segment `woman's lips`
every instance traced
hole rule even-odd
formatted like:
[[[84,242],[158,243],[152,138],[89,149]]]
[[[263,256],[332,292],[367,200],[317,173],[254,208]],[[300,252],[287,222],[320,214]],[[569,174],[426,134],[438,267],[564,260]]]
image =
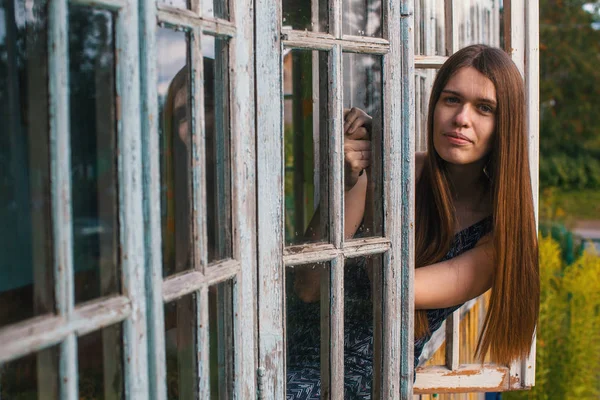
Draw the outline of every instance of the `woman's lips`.
[[[465,136],[461,134],[455,133],[446,133],[443,135],[450,143],[458,145],[464,145],[472,143],[472,141],[470,140]]]

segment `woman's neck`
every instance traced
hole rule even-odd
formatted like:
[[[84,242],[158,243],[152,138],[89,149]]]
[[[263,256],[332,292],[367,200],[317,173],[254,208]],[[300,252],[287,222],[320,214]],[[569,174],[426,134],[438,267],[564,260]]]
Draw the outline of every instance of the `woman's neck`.
[[[453,199],[456,205],[461,204],[469,208],[478,206],[488,191],[489,186],[487,185],[488,179],[483,172],[484,162],[478,162],[471,164],[465,165],[447,164],[446,166],[450,183]]]

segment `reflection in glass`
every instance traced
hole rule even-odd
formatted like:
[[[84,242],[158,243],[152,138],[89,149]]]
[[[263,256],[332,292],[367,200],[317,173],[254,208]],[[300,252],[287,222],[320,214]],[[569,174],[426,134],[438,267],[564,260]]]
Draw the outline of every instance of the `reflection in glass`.
[[[204,17],[211,17],[223,19],[229,19],[229,0],[202,0],[202,13]]]
[[[373,387],[374,382],[379,382],[381,367],[382,315],[382,289],[383,285],[382,274],[382,257],[379,255],[370,257],[361,257],[347,260],[344,270],[344,329],[345,333],[344,354],[344,366],[345,382],[354,382],[356,386],[352,389],[356,392],[366,392],[381,393],[379,386]],[[374,394],[373,398],[380,398]]]
[[[230,280],[211,287],[209,290],[209,304],[210,370],[210,380],[211,398],[218,399],[228,399],[232,398],[233,382],[233,370],[235,349],[233,335],[233,292],[234,282]]]
[[[319,263],[318,264],[302,265],[287,268],[285,277],[286,299],[286,357],[287,391],[288,396],[292,393],[302,390],[303,381],[307,381],[313,384],[319,381],[323,382],[321,374],[329,373],[329,351],[330,337],[329,333],[330,309],[330,263]]]
[[[158,77],[159,121],[161,173],[161,208],[163,255],[163,277],[191,268],[192,249],[191,244],[192,219],[191,168],[191,114],[189,90],[190,73],[188,59],[189,33],[163,28],[157,28]]]
[[[124,399],[123,349],[122,332],[122,324],[116,324],[80,337],[77,344],[78,354],[79,394],[81,399]]]
[[[462,0],[453,3],[454,29],[458,43],[454,43],[454,48],[462,48],[471,44],[481,43],[498,47],[500,43],[500,31],[502,27],[500,19],[500,8],[497,1]],[[446,49],[451,46],[447,41],[450,34],[450,16],[445,14],[445,0],[418,0],[414,2],[415,30],[414,38],[415,54],[420,55],[432,56],[436,55],[441,56],[449,55]]]
[[[379,0],[343,0],[343,33],[347,35],[374,37],[382,37],[382,9],[383,1]]]
[[[115,16],[112,12],[81,6],[69,5],[69,76],[71,144],[72,213],[73,223],[73,250],[75,277],[75,301],[80,302],[120,292],[118,224],[117,151],[115,81],[115,41],[114,26]]]
[[[0,220],[0,317],[0,327],[42,314],[53,312],[54,306],[52,263],[50,179],[48,107],[47,5],[42,1],[36,1],[29,6],[22,0],[3,2],[0,6],[0,118]]]
[[[383,232],[383,163],[382,149],[383,143],[382,134],[382,57],[373,55],[348,53],[343,53],[344,109],[355,107],[362,109],[373,118],[371,137],[372,154],[370,170],[367,170],[368,179],[375,182],[371,190],[367,194],[367,201],[363,223],[359,228],[354,237],[382,236]]]
[[[318,0],[304,1],[300,2],[295,0],[282,0],[282,28],[291,28],[297,30],[305,30],[317,32],[328,32],[328,0]]]
[[[304,243],[325,241],[329,239],[328,222],[328,156],[328,55],[324,52],[294,49],[284,52],[284,161],[285,219],[285,241],[287,245]]]
[[[415,69],[415,123],[416,151],[427,151],[427,121],[428,105],[431,88],[437,70],[433,69]]]
[[[197,395],[197,378],[196,319],[196,294],[192,293],[172,302],[165,304],[164,308],[167,372],[167,390],[169,399],[195,399]]]
[[[42,399],[53,400],[59,398],[59,377],[58,348],[54,346],[9,362],[2,365],[0,369],[0,399]]]
[[[228,60],[228,44],[226,40],[209,36],[203,36],[202,43],[204,66],[204,100],[205,146],[206,194],[208,249],[208,263],[231,257],[232,253],[231,222],[231,178],[229,85]]]

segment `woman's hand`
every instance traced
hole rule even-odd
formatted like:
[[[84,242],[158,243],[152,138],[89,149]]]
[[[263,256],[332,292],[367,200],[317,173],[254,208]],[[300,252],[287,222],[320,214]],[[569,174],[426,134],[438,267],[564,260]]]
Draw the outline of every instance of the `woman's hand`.
[[[345,190],[349,191],[355,186],[362,171],[368,168],[371,163],[371,143],[370,138],[372,123],[372,117],[359,108],[353,107],[354,108],[344,110],[344,154],[345,176]]]

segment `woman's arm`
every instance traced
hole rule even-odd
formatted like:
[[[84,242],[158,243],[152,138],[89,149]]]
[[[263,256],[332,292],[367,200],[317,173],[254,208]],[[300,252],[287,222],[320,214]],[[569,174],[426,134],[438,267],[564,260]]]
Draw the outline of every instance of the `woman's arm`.
[[[452,259],[416,269],[414,285],[415,309],[429,309],[450,307],[461,304],[482,294],[491,287],[494,269],[493,256],[493,241],[490,233],[481,239],[474,248]]]
[[[352,238],[356,233],[364,216],[368,183],[368,174],[363,171],[369,168],[371,161],[371,144],[370,140],[371,117],[361,110],[356,108],[345,110],[344,137],[345,192],[344,197],[344,239]],[[320,294],[320,284],[321,274],[326,270],[313,265],[300,267],[295,269],[294,290],[301,300],[305,302],[314,302],[319,300]],[[320,209],[317,208],[308,226],[305,236],[310,239],[316,239],[320,237]]]

